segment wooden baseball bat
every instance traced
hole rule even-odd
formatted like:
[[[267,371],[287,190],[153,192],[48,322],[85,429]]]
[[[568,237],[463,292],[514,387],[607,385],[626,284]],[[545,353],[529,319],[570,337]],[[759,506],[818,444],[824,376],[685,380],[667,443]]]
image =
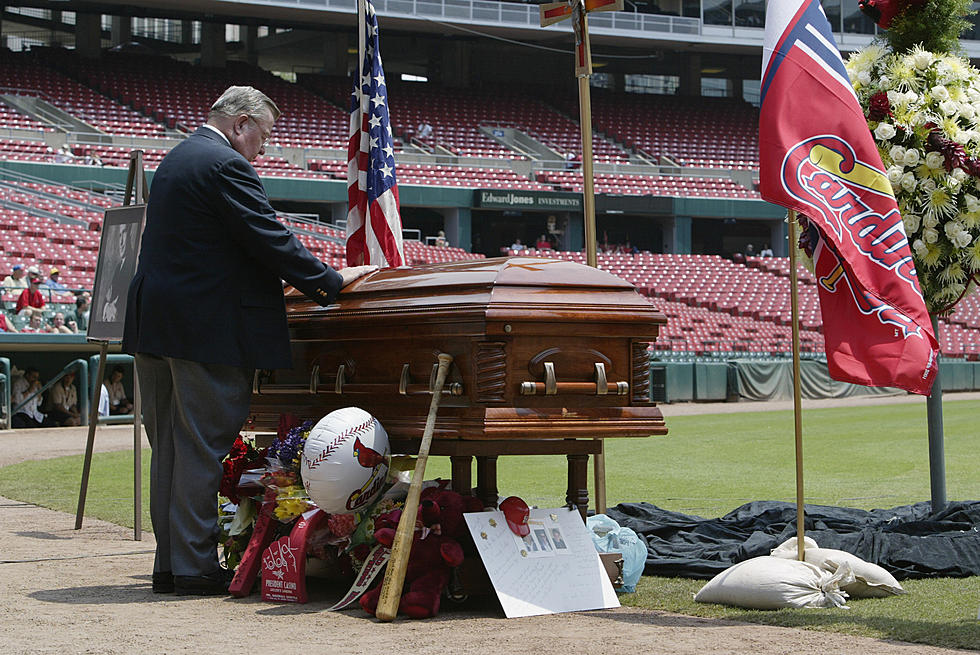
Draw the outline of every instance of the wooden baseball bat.
[[[380,621],[392,621],[397,615],[413,539],[423,481],[442,389],[453,357],[446,353],[439,353],[438,358],[439,363],[430,406],[411,482],[392,545],[392,550],[385,574],[375,615]]]

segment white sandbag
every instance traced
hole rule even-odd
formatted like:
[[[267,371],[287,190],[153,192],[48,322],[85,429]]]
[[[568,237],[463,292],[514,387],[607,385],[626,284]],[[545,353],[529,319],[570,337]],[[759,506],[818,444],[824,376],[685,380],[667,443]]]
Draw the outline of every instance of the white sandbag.
[[[907,593],[896,579],[887,570],[876,564],[865,561],[858,557],[845,551],[834,549],[819,548],[816,542],[809,537],[804,536],[805,549],[804,553],[805,561],[813,564],[830,573],[835,573],[841,564],[847,563],[855,577],[854,582],[840,586],[849,596],[854,598],[883,597]],[[774,557],[797,559],[797,540],[794,536],[770,552]]]
[[[695,602],[714,603],[756,609],[777,609],[791,607],[845,607],[846,594],[840,590],[841,583],[853,582],[853,577],[846,564],[842,564],[833,575],[812,564],[796,560],[769,556],[762,556],[741,562],[720,573],[710,580],[695,596]]]

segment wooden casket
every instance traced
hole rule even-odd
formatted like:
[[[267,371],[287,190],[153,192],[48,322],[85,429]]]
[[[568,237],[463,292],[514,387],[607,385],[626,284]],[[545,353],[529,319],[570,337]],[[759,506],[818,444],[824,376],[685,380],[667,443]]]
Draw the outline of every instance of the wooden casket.
[[[445,351],[454,357],[441,396],[430,454],[451,456],[454,489],[470,493],[472,457],[477,457],[477,494],[488,503],[496,503],[496,457],[505,454],[565,454],[569,461],[568,500],[584,511],[588,503],[587,478],[588,455],[601,452],[601,438],[661,436],[667,432],[661,412],[650,400],[648,347],[666,318],[625,280],[602,271],[569,261],[524,257],[509,257],[377,271],[345,288],[335,305],[323,308],[291,289],[286,295],[294,368],[256,374],[251,405],[250,430],[276,430],[281,413],[316,420],[334,409],[355,405],[373,414],[385,427],[395,453],[416,454],[430,405],[438,354]]]

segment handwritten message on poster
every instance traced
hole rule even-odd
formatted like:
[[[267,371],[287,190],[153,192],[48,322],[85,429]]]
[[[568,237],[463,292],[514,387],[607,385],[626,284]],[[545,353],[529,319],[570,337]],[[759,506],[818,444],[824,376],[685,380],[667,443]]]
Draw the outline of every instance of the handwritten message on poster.
[[[619,607],[619,602],[601,563],[588,531],[577,510],[567,508],[531,509],[528,524],[531,533],[522,538],[511,531],[502,512],[467,513],[464,517],[507,618],[563,612]]]

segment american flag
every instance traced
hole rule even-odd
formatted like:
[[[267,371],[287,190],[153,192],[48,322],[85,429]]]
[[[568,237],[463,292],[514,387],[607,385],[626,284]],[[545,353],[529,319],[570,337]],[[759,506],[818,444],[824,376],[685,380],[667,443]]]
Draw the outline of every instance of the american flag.
[[[350,134],[348,149],[348,204],[346,257],[348,265],[375,264],[383,268],[399,266],[404,263],[401,221],[385,80],[380,54],[377,17],[371,0],[363,0],[364,48],[359,77],[355,74],[351,103]]]

